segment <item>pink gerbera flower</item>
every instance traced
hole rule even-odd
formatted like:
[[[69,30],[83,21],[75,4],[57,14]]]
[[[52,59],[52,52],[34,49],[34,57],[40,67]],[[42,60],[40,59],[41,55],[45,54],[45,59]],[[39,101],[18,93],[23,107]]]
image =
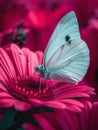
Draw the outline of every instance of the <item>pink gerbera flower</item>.
[[[44,79],[40,80],[41,79],[39,75],[38,75],[34,68],[36,64],[37,65],[41,64],[43,54],[42,53],[38,51],[35,53],[26,48],[21,49],[16,45],[11,43],[10,47],[0,48],[0,107],[6,108],[10,107],[14,107],[17,110],[21,110],[23,111],[28,110],[35,107],[44,106],[55,108],[71,110],[72,111],[81,111],[81,110],[84,106],[82,102],[83,100],[88,102],[89,98],[89,94],[94,94],[93,89],[85,85],[73,85],[62,83],[50,81]]]
[[[57,119],[59,123],[62,128],[62,130],[68,130],[66,129],[71,130],[98,130],[98,102],[94,102],[92,105],[90,102],[84,102],[85,106],[81,112],[79,113],[70,112],[65,110],[57,110],[56,109],[55,114],[57,118],[55,119]]]
[[[87,102],[84,101],[84,107],[80,113],[77,113],[65,110],[66,109],[56,109],[52,112],[47,112],[40,114],[42,113],[36,114],[36,113],[33,115],[36,120],[39,124],[39,126],[35,125],[36,124],[25,123],[22,125],[25,130],[47,130],[48,127],[49,129],[50,130],[55,130],[53,129],[58,130],[98,130],[98,102],[94,102],[92,105],[89,101]]]

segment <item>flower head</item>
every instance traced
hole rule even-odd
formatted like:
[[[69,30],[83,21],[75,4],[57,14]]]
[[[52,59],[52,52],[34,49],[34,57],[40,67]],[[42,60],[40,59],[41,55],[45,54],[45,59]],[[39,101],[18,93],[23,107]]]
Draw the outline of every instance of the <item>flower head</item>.
[[[69,112],[65,110],[57,110],[56,109],[55,114],[57,118],[56,119],[58,120],[58,124],[61,124],[59,125],[63,128],[61,129],[77,130],[98,130],[98,102],[96,102],[92,104],[89,102],[84,102],[85,105],[83,106],[85,106],[81,112],[79,113]]]
[[[26,122],[22,125],[25,130],[31,130],[35,129],[37,130],[41,130],[49,128],[51,130],[55,130],[53,129],[60,130],[67,130],[65,129],[72,130],[98,130],[98,102],[96,102],[92,104],[89,101],[87,102],[84,101],[84,107],[80,113],[76,113],[71,111],[69,111],[62,109],[56,109],[52,112],[36,113],[33,114],[34,119],[36,120],[39,125],[31,124]]]
[[[0,106],[3,107],[13,107],[18,110],[27,110],[33,107],[44,106],[55,108],[67,109],[73,111],[81,111],[81,108],[83,108],[83,104],[80,100],[89,100],[89,94],[94,94],[93,89],[85,85],[72,85],[63,83],[55,82],[51,81],[53,80],[46,80],[40,77],[35,70],[35,64],[36,66],[40,64],[41,64],[43,54],[42,53],[38,51],[35,53],[26,48],[20,49],[17,45],[13,44],[11,44],[8,48],[7,45],[4,49],[0,47],[0,91],[0,98],[1,98],[0,102]]]

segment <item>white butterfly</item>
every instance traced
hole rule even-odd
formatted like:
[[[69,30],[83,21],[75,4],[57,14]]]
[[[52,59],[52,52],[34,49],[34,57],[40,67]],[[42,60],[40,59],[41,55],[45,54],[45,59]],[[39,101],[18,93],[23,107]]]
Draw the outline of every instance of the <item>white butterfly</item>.
[[[40,76],[46,79],[50,79],[59,81],[64,82],[73,83],[77,83],[82,80],[82,79],[87,71],[89,64],[89,50],[85,42],[81,39],[80,35],[79,30],[77,19],[75,13],[72,11],[71,11],[61,19],[55,29],[45,50],[45,51],[42,64],[41,66],[36,66],[35,68],[38,73],[39,71]]]

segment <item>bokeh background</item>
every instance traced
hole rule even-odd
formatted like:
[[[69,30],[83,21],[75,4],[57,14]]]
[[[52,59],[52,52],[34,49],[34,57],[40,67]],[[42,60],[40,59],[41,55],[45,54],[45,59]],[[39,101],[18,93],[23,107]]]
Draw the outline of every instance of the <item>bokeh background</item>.
[[[95,88],[97,95],[98,93],[98,0],[0,0],[0,46],[3,46],[9,43],[10,41],[9,37],[19,23],[23,22],[23,27],[25,31],[27,39],[25,44],[23,46],[30,48],[33,51],[39,50],[44,51],[44,50],[53,31],[57,23],[63,15],[64,15],[70,11],[75,11],[79,23],[79,27],[82,39],[85,40],[90,50],[90,65],[87,73],[85,77],[86,81],[87,82],[93,87]]]

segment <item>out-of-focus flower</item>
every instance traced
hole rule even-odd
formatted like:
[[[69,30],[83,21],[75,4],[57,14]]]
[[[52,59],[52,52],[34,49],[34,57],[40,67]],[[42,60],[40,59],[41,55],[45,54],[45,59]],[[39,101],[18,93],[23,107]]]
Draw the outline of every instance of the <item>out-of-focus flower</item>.
[[[32,129],[39,130],[44,130],[42,129],[46,130],[48,128],[50,130],[55,130],[53,129],[58,130],[62,129],[60,128],[62,127],[58,124],[60,123],[58,122],[54,113],[54,111],[52,112],[48,112],[40,113],[36,113],[33,115],[32,115],[38,124],[38,125],[27,123],[25,123],[22,125],[25,130],[34,130]]]
[[[12,28],[18,23],[22,20],[25,20],[26,18],[27,12],[27,8],[23,5],[25,4],[18,4],[14,1],[10,0],[3,0],[5,1],[1,0],[0,3],[0,32],[3,31],[7,30],[8,29]]]
[[[20,49],[17,45],[13,44],[11,44],[8,48],[6,45],[5,49],[1,48],[0,49],[0,90],[1,88],[0,95],[0,99],[1,97],[0,103],[0,107],[6,108],[9,107],[13,107],[18,110],[26,110],[30,109],[35,106],[46,106],[54,108],[58,108],[65,109],[73,111],[81,111],[81,110],[84,106],[80,99],[87,101],[89,100],[89,94],[94,94],[93,89],[85,85],[73,85],[62,83],[60,83],[56,82],[54,86],[54,82],[50,80],[48,81],[44,79],[41,80],[40,76],[35,72],[34,66],[37,65],[41,64],[42,58],[42,54],[41,52],[37,52],[35,53],[26,48]]]
[[[78,126],[79,130],[80,130],[81,127],[82,129],[83,130],[98,130],[98,121],[97,123],[98,119],[98,102],[96,102],[91,105],[86,103],[85,106],[85,107],[82,112],[77,115],[77,119],[75,124],[77,125],[78,124]],[[78,123],[79,121],[81,123]]]
[[[90,65],[87,73],[85,79],[86,77],[86,79],[92,86],[93,87],[96,89],[96,93],[98,93],[98,61],[97,63],[98,59],[98,52],[97,47],[98,49],[98,43],[97,45],[98,41],[98,30],[93,26],[89,25],[89,26],[81,30],[81,34],[83,39],[85,40],[88,45],[90,52]]]
[[[34,124],[32,125],[28,123],[24,123],[23,126],[23,127],[25,130],[29,130],[29,129],[31,130],[36,129],[36,130],[40,128],[41,130],[44,129],[46,130],[48,128],[51,130],[55,130],[53,129],[60,130],[67,130],[65,129],[72,130],[70,129],[76,130],[75,127],[76,127],[71,118],[71,114],[70,113],[74,114],[71,112],[69,112],[63,109],[56,109],[52,112],[49,112],[41,114],[35,114],[33,115],[36,121],[38,122],[39,126],[37,126]]]
[[[89,20],[89,25],[87,25],[94,29],[97,30],[98,30],[98,8],[95,8],[92,16]]]
[[[61,17],[71,10],[71,9],[68,3],[63,0],[59,1],[43,1],[45,0],[39,1],[33,1],[29,0],[28,2],[24,0],[20,1],[19,0],[15,1],[9,0],[9,2],[8,1],[8,0],[7,1],[3,3],[2,1],[0,2],[4,4],[3,5],[5,9],[5,13],[3,14],[1,14],[3,18],[2,17],[1,24],[0,24],[2,28],[1,29],[2,32],[6,32],[7,30],[11,28],[13,31],[13,29],[19,22],[24,21],[24,26],[29,29],[29,33],[27,35],[27,41],[25,45],[24,46],[31,48],[33,51],[38,50],[44,50],[49,39],[51,34],[52,34],[54,28]],[[4,42],[3,41],[1,45],[3,45],[6,43]],[[9,4],[7,3],[11,3]],[[14,17],[15,15],[15,19]]]
[[[68,129],[69,130],[98,130],[98,102],[93,103],[93,105],[89,102],[84,102],[85,106],[84,104],[84,107],[80,113],[75,113],[64,110],[57,110],[57,109],[54,111],[56,119],[57,119],[58,123],[62,128],[62,130]]]
[[[54,130],[54,129],[58,130],[62,129],[60,130],[68,130],[66,129],[71,130],[98,130],[98,122],[97,124],[98,118],[98,102],[96,102],[92,104],[88,101],[88,102],[83,101],[84,103],[84,107],[80,113],[75,113],[71,111],[69,111],[62,109],[56,109],[52,112],[44,112],[43,114],[41,113],[37,114],[35,112],[33,116],[34,118],[38,124],[37,125],[33,124],[25,123],[23,124],[23,128],[26,130],[31,130],[35,129],[37,130],[42,129],[40,130],[44,129],[46,130],[48,127],[50,130]]]
[[[89,126],[89,130],[98,130],[98,102],[95,102],[95,104],[94,102],[91,110],[90,113],[90,118],[87,120],[89,120],[89,124],[88,124]]]
[[[93,0],[90,1],[88,0],[85,1],[85,0],[80,1],[82,0],[73,0],[75,1],[71,0],[68,0],[69,4],[72,8],[72,11],[73,9],[76,13],[79,21],[80,29],[85,27],[88,26],[88,22],[90,18],[93,14],[94,8],[95,8],[95,4]]]

